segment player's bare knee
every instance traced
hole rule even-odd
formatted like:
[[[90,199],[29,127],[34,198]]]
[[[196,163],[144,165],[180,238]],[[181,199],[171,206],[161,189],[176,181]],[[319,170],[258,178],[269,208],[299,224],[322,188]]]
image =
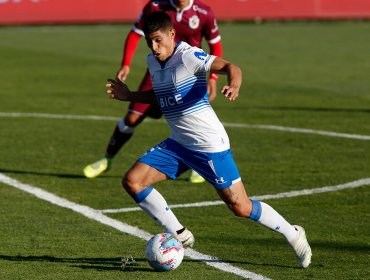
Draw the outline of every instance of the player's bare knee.
[[[130,192],[131,187],[130,187],[131,185],[127,179],[127,174],[126,174],[122,177],[122,181],[121,182],[124,189],[128,192]]]
[[[140,191],[141,189],[141,184],[136,179],[135,181],[135,176],[129,172],[125,174],[122,179],[122,185],[125,190],[131,195],[132,195]]]
[[[228,208],[232,211],[235,216],[239,217],[248,218],[250,215],[251,211],[251,207],[247,204],[243,203],[244,204],[238,203],[227,203]]]

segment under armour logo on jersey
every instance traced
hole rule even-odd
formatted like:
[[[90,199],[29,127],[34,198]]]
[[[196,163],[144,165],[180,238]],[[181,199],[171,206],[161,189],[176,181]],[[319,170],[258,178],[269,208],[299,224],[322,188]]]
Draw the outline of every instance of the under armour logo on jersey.
[[[221,184],[226,183],[226,182],[223,177],[219,177],[221,178],[216,178],[215,181],[217,184]]]
[[[204,52],[195,52],[194,54],[198,59],[202,60],[206,59],[204,58],[207,57],[207,54]]]

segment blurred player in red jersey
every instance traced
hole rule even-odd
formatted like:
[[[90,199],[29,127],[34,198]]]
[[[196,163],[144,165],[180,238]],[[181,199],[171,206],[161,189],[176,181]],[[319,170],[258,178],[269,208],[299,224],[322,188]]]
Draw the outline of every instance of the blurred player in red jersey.
[[[117,78],[123,81],[127,79],[130,69],[131,60],[137,48],[139,41],[144,35],[142,28],[145,16],[154,11],[164,11],[168,13],[173,23],[176,33],[175,41],[183,41],[193,46],[200,47],[203,37],[207,40],[209,46],[210,54],[221,57],[222,55],[222,47],[220,35],[215,17],[210,7],[198,0],[162,0],[157,1],[150,1],[147,3],[138,19],[134,24],[126,39],[121,67],[117,74]],[[139,125],[147,116],[158,119],[163,115],[159,106],[134,102],[130,102],[128,111],[124,117],[118,121],[108,144],[105,155],[102,159],[86,166],[83,171],[86,178],[95,178],[110,168],[113,159],[125,143],[132,137],[135,127]],[[208,86],[209,100],[212,101],[216,96],[217,89],[216,84],[218,76],[214,73],[211,73],[208,82]],[[152,82],[148,71],[147,71],[139,87],[138,91],[144,91],[152,89]],[[205,180],[193,170],[189,181],[195,183],[200,183]]]

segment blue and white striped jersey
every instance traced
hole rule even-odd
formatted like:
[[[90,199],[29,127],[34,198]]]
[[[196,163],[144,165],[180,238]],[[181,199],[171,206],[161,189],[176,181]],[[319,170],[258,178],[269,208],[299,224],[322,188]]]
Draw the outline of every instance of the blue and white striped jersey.
[[[159,62],[152,53],[147,58],[148,66],[157,100],[168,123],[171,133],[171,138],[185,147],[191,150],[206,152],[218,152],[226,150],[230,148],[229,140],[226,131],[213,110],[208,100],[206,73],[210,70],[210,66],[216,57],[211,55],[206,54],[203,50],[191,46],[184,42],[179,42],[172,56],[165,62]]]

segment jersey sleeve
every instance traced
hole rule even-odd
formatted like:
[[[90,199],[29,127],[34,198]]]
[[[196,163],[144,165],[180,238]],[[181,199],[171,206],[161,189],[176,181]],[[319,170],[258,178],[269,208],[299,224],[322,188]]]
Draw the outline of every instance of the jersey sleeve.
[[[184,53],[182,60],[188,71],[194,74],[200,73],[203,72],[209,72],[212,64],[216,57],[217,56],[210,55],[206,53],[201,49],[199,48],[193,47]]]
[[[221,39],[217,23],[217,21],[213,12],[211,9],[209,9],[206,18],[206,22],[203,29],[204,36],[208,43],[210,44],[214,44],[220,41]]]
[[[121,64],[121,66],[130,66],[131,62],[132,59],[137,48],[141,36],[132,30],[131,30],[128,35],[125,42],[123,56]]]

